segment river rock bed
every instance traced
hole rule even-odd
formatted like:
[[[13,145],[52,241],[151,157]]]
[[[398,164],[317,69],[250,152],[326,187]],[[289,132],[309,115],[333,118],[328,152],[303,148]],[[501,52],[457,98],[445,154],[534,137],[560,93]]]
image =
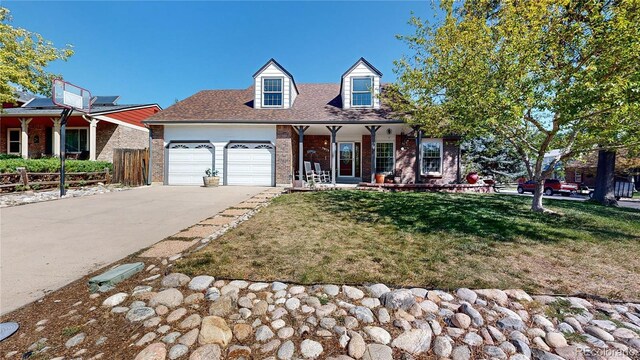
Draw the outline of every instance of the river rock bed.
[[[193,277],[178,273],[160,276],[157,266],[148,266],[146,277],[126,292],[116,290],[105,294],[93,294],[79,301],[78,309],[96,303],[84,311],[94,314],[96,319],[112,318],[137,326],[138,331],[124,341],[136,360],[194,359],[433,359],[637,359],[640,354],[640,304],[632,303],[616,304],[574,297],[530,296],[522,290],[461,289],[451,292],[418,288],[392,289],[383,284],[364,286],[315,285],[307,286],[277,282],[257,282],[220,280],[205,274]],[[48,359],[121,359],[98,345],[108,340],[100,335],[90,337],[82,331],[61,344],[53,345],[46,337],[35,342],[28,349],[33,354],[46,353]],[[5,349],[3,357],[19,359],[23,352]],[[38,325],[45,329],[49,320],[45,313]],[[57,356],[54,349],[64,349],[71,357]],[[67,316],[72,319],[75,313],[71,310]]]
[[[0,207],[6,207],[61,199],[59,189],[52,189],[54,190],[40,191],[34,191],[30,190],[22,192],[11,193],[0,195]],[[68,189],[65,196],[62,198],[81,197],[120,191],[128,190],[131,188],[122,186],[118,184],[111,184],[107,185],[99,184],[98,185],[78,188]]]

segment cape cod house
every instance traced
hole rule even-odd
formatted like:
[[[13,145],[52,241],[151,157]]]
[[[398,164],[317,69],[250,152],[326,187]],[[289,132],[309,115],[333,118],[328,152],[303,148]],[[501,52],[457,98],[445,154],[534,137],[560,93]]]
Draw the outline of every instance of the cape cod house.
[[[253,74],[253,84],[246,89],[201,91],[145,120],[151,131],[152,178],[154,182],[170,185],[200,185],[207,169],[217,169],[223,185],[255,185],[268,186],[292,184],[304,170],[303,162],[318,163],[323,171],[331,171],[331,183],[373,182],[374,174],[382,173],[400,183],[453,183],[459,180],[459,147],[455,138],[431,138],[396,118],[380,97],[382,73],[364,58],[360,58],[333,83],[297,84],[293,75],[272,58]]]
[[[119,96],[95,96],[92,100],[91,112],[87,114],[76,112],[72,113],[67,122],[65,140],[67,157],[92,160],[112,161],[114,148],[146,148],[149,143],[149,131],[141,121],[160,111],[160,106],[156,104],[135,104],[121,105],[117,103]],[[0,115],[0,153],[11,154],[27,158],[36,158],[60,155],[60,124],[61,108],[57,107],[50,98],[42,98],[17,91],[15,103],[4,103]]]

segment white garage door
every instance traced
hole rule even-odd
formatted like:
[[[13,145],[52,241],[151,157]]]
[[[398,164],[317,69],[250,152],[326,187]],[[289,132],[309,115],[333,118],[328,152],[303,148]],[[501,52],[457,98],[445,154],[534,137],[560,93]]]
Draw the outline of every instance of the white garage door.
[[[209,143],[170,143],[168,150],[168,159],[167,163],[168,169],[168,179],[167,183],[170,185],[203,185],[203,176],[206,176],[205,171],[208,169],[214,169],[214,147]]]
[[[274,172],[275,164],[275,150],[273,145],[265,143],[230,143],[227,148],[227,155],[226,184],[231,185],[274,186],[275,182]]]

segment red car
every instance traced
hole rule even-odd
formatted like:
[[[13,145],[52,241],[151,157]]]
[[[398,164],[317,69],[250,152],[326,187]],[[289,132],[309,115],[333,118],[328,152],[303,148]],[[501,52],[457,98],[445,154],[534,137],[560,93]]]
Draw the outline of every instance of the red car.
[[[546,179],[544,183],[544,194],[550,196],[557,194],[561,194],[564,196],[569,196],[577,193],[578,189],[578,185],[569,183],[561,182],[560,180],[552,179]],[[534,193],[536,186],[536,181],[530,180],[523,183],[518,183],[517,193],[522,194],[525,192],[529,192]]]

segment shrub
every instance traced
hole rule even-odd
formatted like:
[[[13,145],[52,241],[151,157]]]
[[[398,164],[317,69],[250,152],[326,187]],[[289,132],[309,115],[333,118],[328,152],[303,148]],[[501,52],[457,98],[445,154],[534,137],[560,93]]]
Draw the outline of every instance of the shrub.
[[[21,156],[13,154],[0,154],[0,160],[11,159],[21,159]]]
[[[15,172],[17,167],[25,167],[27,172],[43,173],[54,172],[58,172],[60,169],[60,160],[56,158],[30,159],[14,158],[3,159],[5,158],[0,158],[0,173],[10,173]],[[65,168],[67,172],[100,172],[107,168],[111,171],[113,167],[111,163],[103,161],[73,160],[67,160],[65,164]]]

